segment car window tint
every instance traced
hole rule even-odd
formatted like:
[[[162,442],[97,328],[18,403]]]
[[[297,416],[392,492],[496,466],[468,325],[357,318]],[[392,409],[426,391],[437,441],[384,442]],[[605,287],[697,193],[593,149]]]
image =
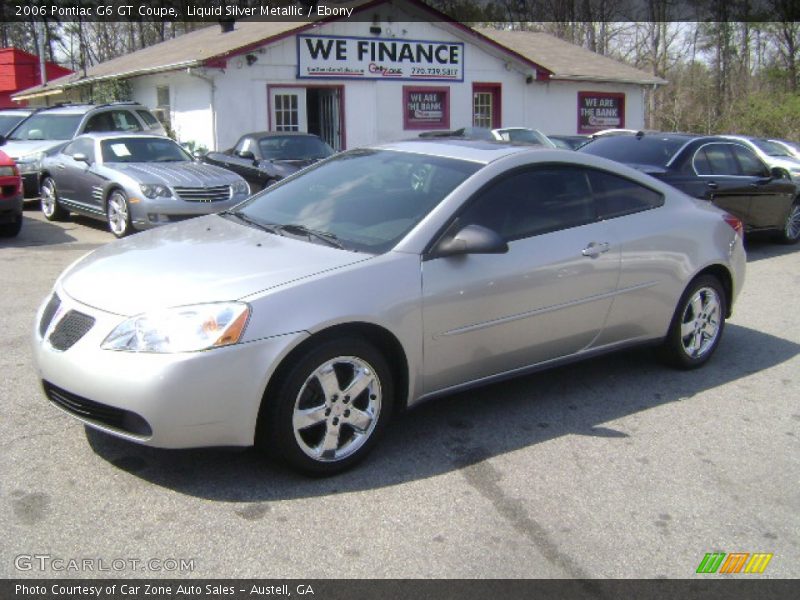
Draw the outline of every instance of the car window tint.
[[[251,150],[251,138],[246,137],[239,140],[239,141],[234,148],[234,151],[238,153],[245,151]]]
[[[602,219],[608,219],[652,209],[662,206],[664,202],[663,195],[638,183],[607,172],[593,170],[588,172],[589,180],[593,191],[598,217]]]
[[[177,144],[172,140],[165,138],[132,137],[132,138],[119,137],[114,139],[104,140],[100,143],[104,163],[121,163],[128,162],[132,163],[153,162],[181,162],[190,161],[191,157]]]
[[[738,164],[731,150],[731,144],[719,144],[709,144],[700,149],[697,154],[699,154],[703,153],[706,161],[704,167],[707,170],[701,171],[698,167],[696,154],[695,160],[695,167],[698,173],[702,175],[740,175]]]
[[[14,140],[68,140],[74,137],[82,117],[80,114],[55,114],[44,112],[46,113],[35,114],[23,122],[10,134],[9,139]]]
[[[137,113],[143,121],[147,124],[150,129],[158,128],[159,124],[158,120],[148,111],[144,110],[136,110]]]
[[[114,131],[124,131],[128,132],[133,131],[142,131],[142,127],[132,113],[126,110],[116,110],[111,113],[114,125]]]
[[[621,135],[617,136],[600,137],[580,147],[580,151],[628,164],[652,165],[666,167],[681,147],[686,143],[687,139],[682,137],[660,137],[656,135],[635,136],[631,135]]]
[[[596,212],[585,170],[566,166],[550,166],[521,171],[501,178],[480,193],[461,216],[462,225],[477,224],[493,230],[509,241],[582,225],[596,220]]]
[[[767,175],[768,171],[766,167],[754,152],[743,146],[733,144],[732,149],[739,163],[743,175],[758,177],[763,177]]]
[[[260,138],[258,143],[262,156],[268,160],[317,159],[329,156],[334,153],[330,146],[315,136],[279,136]]]

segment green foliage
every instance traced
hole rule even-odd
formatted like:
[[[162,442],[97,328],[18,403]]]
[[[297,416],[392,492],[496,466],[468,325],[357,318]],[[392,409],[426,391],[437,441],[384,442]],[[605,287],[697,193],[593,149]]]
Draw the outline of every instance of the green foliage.
[[[775,137],[796,140],[800,139],[800,96],[792,93],[758,92],[752,92],[735,101],[727,115],[721,120],[720,129],[727,132],[770,137]]]
[[[128,101],[132,100],[132,88],[129,80],[123,79],[113,79],[105,81],[99,82],[93,84],[90,92],[92,102],[99,104],[120,101]]]

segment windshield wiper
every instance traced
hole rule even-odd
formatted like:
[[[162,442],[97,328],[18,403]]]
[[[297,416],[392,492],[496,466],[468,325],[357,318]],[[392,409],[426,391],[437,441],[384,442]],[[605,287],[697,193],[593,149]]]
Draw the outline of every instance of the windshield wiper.
[[[304,235],[311,239],[316,239],[324,242],[331,246],[341,249],[346,248],[338,239],[336,235],[332,233],[316,231],[308,228],[306,226],[299,224],[286,224],[279,226],[280,229],[291,234],[298,235]]]
[[[284,235],[281,231],[282,226],[275,224],[262,222],[251,218],[239,211],[231,211],[227,210],[216,213],[221,216],[232,216],[251,226],[276,235]]]

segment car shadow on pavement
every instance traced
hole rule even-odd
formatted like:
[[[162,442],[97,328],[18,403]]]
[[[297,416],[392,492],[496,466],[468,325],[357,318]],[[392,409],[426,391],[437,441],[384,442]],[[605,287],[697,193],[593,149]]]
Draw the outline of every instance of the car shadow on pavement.
[[[800,251],[800,243],[791,245],[776,243],[773,236],[767,233],[755,233],[748,235],[745,241],[745,247],[747,254],[747,259],[748,263],[780,256],[789,255]]]
[[[12,238],[0,238],[0,248],[5,247],[18,247],[16,248],[56,245],[77,242],[76,238],[57,225],[52,224],[48,222],[26,217],[23,212],[23,221],[22,228],[17,236]]]
[[[222,501],[252,503],[321,496],[391,486],[444,474],[482,461],[566,435],[576,435],[609,438],[612,443],[625,443],[635,435],[604,424],[630,415],[673,402],[693,402],[693,396],[787,361],[800,354],[800,344],[729,323],[722,343],[713,360],[701,370],[678,371],[662,366],[650,351],[628,351],[527,376],[434,400],[410,411],[394,421],[373,453],[357,468],[328,479],[313,479],[299,475],[251,450],[235,450],[215,448],[192,450],[164,450],[139,446],[86,427],[88,441],[95,453],[115,466],[153,484],[196,497]]]

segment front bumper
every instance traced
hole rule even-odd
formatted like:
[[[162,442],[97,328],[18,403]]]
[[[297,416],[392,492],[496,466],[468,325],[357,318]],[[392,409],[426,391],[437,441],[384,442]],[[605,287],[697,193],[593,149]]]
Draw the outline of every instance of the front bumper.
[[[138,230],[145,230],[169,223],[179,221],[198,216],[206,215],[230,209],[246,199],[247,195],[241,195],[229,200],[214,202],[191,202],[173,198],[159,198],[155,199],[141,198],[136,202],[129,201],[132,225]]]
[[[47,395],[55,405],[92,427],[126,439],[152,446],[166,448],[184,448],[210,446],[248,446],[253,444],[258,411],[269,377],[281,359],[306,333],[296,333],[200,352],[172,354],[133,353],[103,350],[99,347],[105,338],[125,317],[100,311],[72,300],[60,290],[61,305],[42,336],[39,326],[48,301],[39,308],[33,335],[34,361]],[[75,344],[63,351],[55,349],[48,339],[54,329],[69,311],[78,311],[95,319],[94,324]]]

